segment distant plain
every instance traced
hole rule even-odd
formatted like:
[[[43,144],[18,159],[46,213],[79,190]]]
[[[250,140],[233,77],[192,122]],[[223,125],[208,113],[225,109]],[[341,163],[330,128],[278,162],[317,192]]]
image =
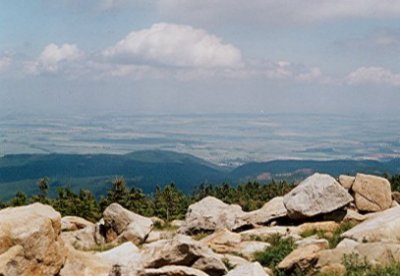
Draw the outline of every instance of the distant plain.
[[[325,160],[350,159],[372,159],[381,160],[400,157],[400,129],[399,118],[387,117],[371,114],[352,116],[336,115],[262,114],[253,114],[164,115],[147,115],[125,116],[107,115],[94,117],[70,116],[58,117],[41,115],[9,115],[0,117],[0,155],[27,153],[72,153],[79,154],[94,153],[123,154],[138,150],[159,149],[191,154],[219,165],[233,167],[252,161],[266,161],[280,159],[302,159]]]

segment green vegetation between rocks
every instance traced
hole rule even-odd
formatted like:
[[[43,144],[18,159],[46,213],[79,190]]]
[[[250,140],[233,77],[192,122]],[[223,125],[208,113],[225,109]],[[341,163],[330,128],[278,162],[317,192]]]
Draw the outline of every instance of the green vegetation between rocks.
[[[198,233],[194,235],[190,236],[193,237],[191,238],[198,241],[208,236],[210,233],[203,232],[199,232],[201,233]]]
[[[222,261],[227,269],[229,271],[235,268],[236,266],[232,264],[228,258],[223,258]]]
[[[295,241],[290,237],[284,237],[278,234],[274,234],[266,240],[271,246],[262,251],[256,252],[254,255],[255,260],[264,266],[271,268],[275,273],[279,275],[279,271],[275,268],[287,255],[293,251],[296,247]]]
[[[339,273],[321,273],[319,272],[315,274],[318,276],[400,276],[400,263],[393,260],[389,265],[385,266],[376,266],[369,264],[365,258],[361,258],[358,254],[352,253],[344,256],[343,260],[343,264],[345,269],[345,272],[341,274]]]
[[[86,251],[91,251],[102,252],[110,250],[120,245],[120,243],[108,243],[106,244],[100,244],[93,247],[89,249],[85,250]]]
[[[155,231],[156,230],[169,231],[174,231],[178,229],[178,227],[173,225],[169,222],[162,223],[158,221],[155,221],[153,226],[154,226]]]
[[[329,247],[331,248],[335,248],[340,242],[342,240],[341,235],[342,234],[348,230],[354,227],[357,223],[352,221],[347,221],[340,223],[339,227],[333,232],[327,232],[315,229],[305,230],[307,231],[302,232],[300,235],[304,238],[316,235],[320,238],[326,239],[329,243]]]

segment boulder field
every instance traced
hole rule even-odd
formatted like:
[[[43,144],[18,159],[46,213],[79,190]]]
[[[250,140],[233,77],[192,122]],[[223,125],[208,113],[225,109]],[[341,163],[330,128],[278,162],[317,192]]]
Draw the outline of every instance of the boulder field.
[[[238,205],[229,205],[214,197],[207,197],[189,206],[184,221],[171,221],[166,229],[154,229],[155,222],[161,226],[160,219],[144,217],[113,203],[104,210],[102,219],[95,224],[82,218],[70,216],[63,217],[52,207],[38,203],[0,210],[0,275],[9,276],[19,275],[102,276],[149,276],[153,275],[180,276],[217,276],[221,275],[240,276],[262,276],[271,275],[278,270],[288,275],[293,271],[303,271],[304,275],[317,271],[328,272],[332,271],[340,275],[345,273],[343,262],[345,256],[356,254],[372,265],[387,265],[391,262],[400,260],[400,207],[393,203],[390,184],[386,179],[371,175],[341,176],[337,179],[325,174],[316,173],[299,184],[285,196],[273,198],[258,210],[246,212]],[[263,267],[259,254],[277,246],[277,241],[290,241],[292,247],[278,263]]]

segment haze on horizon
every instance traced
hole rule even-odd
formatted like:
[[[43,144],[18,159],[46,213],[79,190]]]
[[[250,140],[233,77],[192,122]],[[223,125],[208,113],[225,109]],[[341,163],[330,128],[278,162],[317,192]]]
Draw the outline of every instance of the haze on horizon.
[[[45,0],[0,1],[0,116],[18,113],[52,114],[57,115],[115,114],[248,113],[278,113],[397,114],[400,97],[400,2],[389,0],[311,0],[295,1],[279,0],[229,1],[225,0],[211,1],[156,0],[152,1],[102,0],[95,1],[61,0],[57,1]]]

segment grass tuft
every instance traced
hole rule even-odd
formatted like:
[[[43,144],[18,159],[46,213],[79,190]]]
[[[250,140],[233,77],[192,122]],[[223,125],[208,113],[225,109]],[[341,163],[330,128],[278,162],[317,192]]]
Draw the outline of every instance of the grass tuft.
[[[196,234],[191,236],[192,239],[195,240],[199,241],[200,240],[208,236],[210,234],[205,232],[204,232],[200,232]]]
[[[227,269],[229,271],[235,268],[236,266],[237,265],[233,265],[228,258],[224,257],[222,260],[222,261]]]

